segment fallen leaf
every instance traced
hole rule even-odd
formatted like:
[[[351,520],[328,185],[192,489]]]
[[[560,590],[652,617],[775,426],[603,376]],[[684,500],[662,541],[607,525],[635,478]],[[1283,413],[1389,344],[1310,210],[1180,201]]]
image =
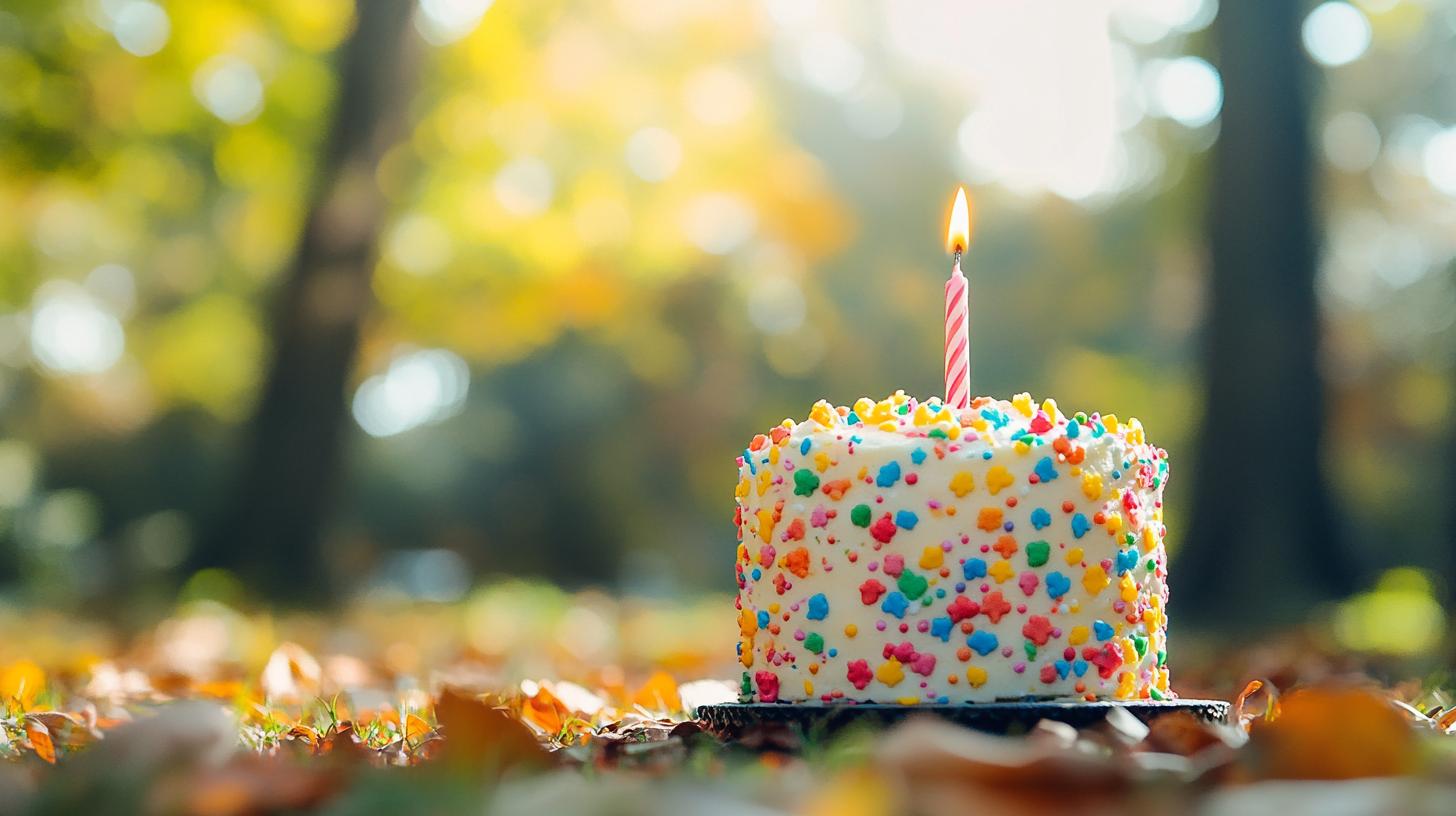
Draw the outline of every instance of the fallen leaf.
[[[1338,780],[1410,774],[1419,769],[1420,760],[1416,736],[1405,716],[1382,695],[1362,688],[1314,688],[1297,690],[1281,697],[1278,716],[1271,722],[1258,722],[1251,732],[1251,758],[1255,774],[1264,778]]]
[[[435,705],[436,720],[440,723],[445,739],[440,755],[453,763],[482,767],[502,768],[522,766],[543,767],[549,764],[549,758],[536,739],[524,725],[475,697],[446,687],[441,693]]]
[[[319,693],[323,671],[318,661],[305,649],[296,643],[283,642],[270,655],[261,675],[260,684],[265,696],[271,700],[290,703],[297,703],[312,699]]]
[[[632,703],[654,713],[677,712],[683,708],[676,681],[667,672],[657,671],[633,694]]]
[[[50,764],[55,764],[57,760],[56,749],[48,728],[38,720],[27,718],[25,726],[25,733],[32,749],[39,758]]]

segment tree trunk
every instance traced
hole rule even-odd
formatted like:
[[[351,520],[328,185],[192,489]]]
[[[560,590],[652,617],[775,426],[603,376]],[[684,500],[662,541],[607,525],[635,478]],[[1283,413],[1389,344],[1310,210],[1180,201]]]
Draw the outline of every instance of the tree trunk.
[[[361,0],[355,30],[338,54],[338,94],[305,223],[271,317],[272,359],[250,427],[236,489],[229,497],[210,545],[213,559],[232,566],[254,587],[277,599],[291,594],[321,601],[332,595],[320,542],[340,477],[347,418],[346,386],[358,345],[361,324],[371,302],[371,273],[377,256],[376,241],[385,213],[385,201],[375,182],[375,170],[384,153],[401,134],[418,48],[409,23],[414,4],[395,0]]]
[[[1313,603],[1350,592],[1357,577],[1341,541],[1320,461],[1325,395],[1318,365],[1319,323],[1315,293],[1316,242],[1312,201],[1312,159],[1309,138],[1310,95],[1299,31],[1304,4],[1291,2],[1235,2],[1221,4],[1215,36],[1225,93],[1212,185],[1210,310],[1205,328],[1206,408],[1196,466],[1192,523],[1176,569],[1176,615],[1197,625],[1258,629],[1298,620]]]

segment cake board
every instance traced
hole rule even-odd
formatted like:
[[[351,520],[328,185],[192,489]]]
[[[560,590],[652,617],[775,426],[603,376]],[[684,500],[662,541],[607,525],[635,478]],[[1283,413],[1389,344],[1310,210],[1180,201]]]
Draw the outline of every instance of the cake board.
[[[1166,701],[1141,700],[1128,702],[1030,701],[912,705],[868,703],[812,703],[796,704],[774,703],[730,703],[700,706],[696,717],[708,731],[725,740],[735,740],[757,729],[787,729],[806,736],[828,736],[850,727],[887,727],[909,718],[928,715],[979,731],[1001,735],[1028,733],[1041,719],[1064,723],[1080,729],[1101,723],[1113,708],[1121,709],[1145,723],[1181,711],[1208,722],[1226,721],[1231,705],[1221,700],[1183,699]]]

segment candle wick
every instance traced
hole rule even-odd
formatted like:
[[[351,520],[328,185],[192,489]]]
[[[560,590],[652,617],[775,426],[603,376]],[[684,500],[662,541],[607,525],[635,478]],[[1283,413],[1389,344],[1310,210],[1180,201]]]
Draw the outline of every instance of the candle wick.
[[[958,267],[960,264],[963,250],[959,247],[957,247],[954,252],[954,257],[953,264]]]

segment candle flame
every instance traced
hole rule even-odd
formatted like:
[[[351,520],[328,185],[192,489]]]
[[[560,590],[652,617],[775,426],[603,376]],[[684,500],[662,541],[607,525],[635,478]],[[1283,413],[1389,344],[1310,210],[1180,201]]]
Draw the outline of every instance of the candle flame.
[[[958,188],[956,197],[949,223],[946,241],[947,252],[952,253],[963,252],[968,248],[971,234],[971,224],[968,201],[964,188]]]

